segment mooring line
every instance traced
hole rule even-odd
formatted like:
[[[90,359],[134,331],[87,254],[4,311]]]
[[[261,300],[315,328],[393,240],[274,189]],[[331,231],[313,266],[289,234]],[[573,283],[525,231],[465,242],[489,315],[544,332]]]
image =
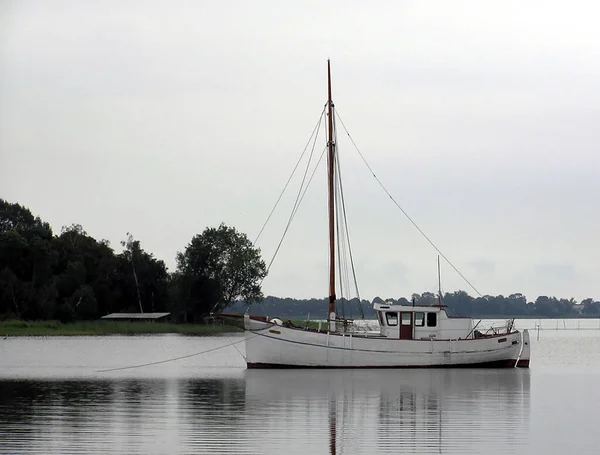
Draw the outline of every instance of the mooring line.
[[[241,340],[235,341],[223,346],[220,346],[203,351],[164,360],[135,365],[130,366],[107,369],[100,370],[96,370],[97,373],[109,372],[123,370],[138,368],[155,365],[162,364],[179,360],[192,357],[199,355],[208,353],[216,351],[230,346],[234,346],[237,351],[237,346],[234,345],[245,341],[245,336]]]
[[[235,343],[230,344],[234,347],[246,363],[246,356],[244,356],[240,350],[238,348]],[[226,338],[229,340],[229,337]]]

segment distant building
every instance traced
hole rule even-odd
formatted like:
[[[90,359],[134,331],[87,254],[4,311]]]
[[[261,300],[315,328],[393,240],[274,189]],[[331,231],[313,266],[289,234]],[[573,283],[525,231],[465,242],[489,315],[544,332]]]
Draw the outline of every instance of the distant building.
[[[167,321],[168,317],[171,313],[113,313],[100,317],[104,320],[139,321],[145,321],[150,322],[159,321],[163,322]]]

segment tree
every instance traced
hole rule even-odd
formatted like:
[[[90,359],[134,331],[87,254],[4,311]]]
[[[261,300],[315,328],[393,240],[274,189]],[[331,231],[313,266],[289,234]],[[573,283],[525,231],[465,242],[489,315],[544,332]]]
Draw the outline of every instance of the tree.
[[[583,305],[582,314],[589,316],[595,316],[600,315],[600,302],[595,302],[592,298],[588,298],[584,300],[580,303]]]
[[[107,242],[98,242],[87,234],[80,224],[72,224],[61,229],[61,234],[54,239],[54,247],[58,255],[58,260],[54,270],[54,279],[57,295],[56,317],[64,321],[75,319],[92,319],[106,313],[114,304],[114,297],[111,291],[115,277],[116,263],[114,253]]]
[[[200,312],[203,316],[211,311],[222,311],[238,299],[242,299],[249,305],[261,300],[263,296],[260,285],[267,274],[266,266],[260,255],[260,250],[254,247],[246,235],[222,223],[218,228],[207,228],[200,234],[193,237],[183,253],[177,253],[177,274],[183,299],[197,316]]]
[[[156,259],[152,254],[145,251],[141,246],[140,241],[134,239],[132,235],[128,233],[127,240],[120,243],[126,248],[117,257],[116,275],[113,283],[114,289],[117,293],[116,300],[121,310],[136,311],[134,304],[135,301],[140,312],[148,311],[153,312],[167,310],[169,275],[165,263],[161,260]]]
[[[411,303],[404,297],[400,297],[397,301],[398,304],[403,305],[410,305]]]
[[[127,238],[125,241],[121,241],[121,245],[126,249],[123,252],[123,257],[127,259],[130,262],[133,273],[136,289],[140,312],[140,313],[144,313],[142,303],[139,283],[135,265],[136,259],[141,253],[140,241],[134,240],[133,235],[128,232],[127,234]]]
[[[432,305],[437,304],[437,299],[435,294],[431,292],[425,292],[419,296],[416,300],[417,305]]]
[[[18,319],[21,317],[21,309],[19,305],[19,300],[17,296],[18,293],[19,281],[12,271],[7,266],[0,271],[0,315],[9,314],[14,313]]]
[[[542,296],[538,296],[535,302],[534,307],[534,313],[536,316],[551,317],[558,315],[557,303],[557,299],[554,297]]]
[[[28,208],[0,199],[0,266],[2,283],[0,283],[0,314],[10,315],[14,313],[17,317],[32,318],[48,315],[46,309],[52,306],[54,302],[54,293],[52,289],[52,268],[57,256],[52,248],[53,235],[49,224],[44,222],[38,217],[34,217]]]
[[[26,238],[37,236],[49,240],[52,236],[52,231],[49,224],[43,221],[38,217],[34,217],[30,210],[24,206],[16,203],[10,203],[0,198],[0,233],[13,231],[18,232]]]

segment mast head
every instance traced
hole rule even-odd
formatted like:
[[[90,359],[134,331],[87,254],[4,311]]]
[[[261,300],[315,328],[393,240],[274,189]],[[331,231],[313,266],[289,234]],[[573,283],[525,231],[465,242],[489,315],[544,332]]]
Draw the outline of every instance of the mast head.
[[[331,76],[330,65],[330,61],[328,58],[327,62],[327,66],[328,84],[328,102],[331,107],[332,102],[331,85]],[[328,114],[331,115],[331,112]]]

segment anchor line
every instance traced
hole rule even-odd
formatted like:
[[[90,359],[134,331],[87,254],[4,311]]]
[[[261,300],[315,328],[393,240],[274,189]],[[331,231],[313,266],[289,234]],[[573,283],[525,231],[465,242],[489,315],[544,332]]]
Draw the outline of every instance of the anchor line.
[[[242,356],[245,360],[245,358],[238,349],[236,345],[240,343],[245,341],[245,337],[240,340],[231,342],[231,343],[206,350],[173,358],[152,362],[122,367],[112,368],[108,369],[96,370],[96,372],[100,373],[116,371],[139,368],[161,364],[167,363],[192,357],[212,352],[214,352],[227,347],[234,346]]]

